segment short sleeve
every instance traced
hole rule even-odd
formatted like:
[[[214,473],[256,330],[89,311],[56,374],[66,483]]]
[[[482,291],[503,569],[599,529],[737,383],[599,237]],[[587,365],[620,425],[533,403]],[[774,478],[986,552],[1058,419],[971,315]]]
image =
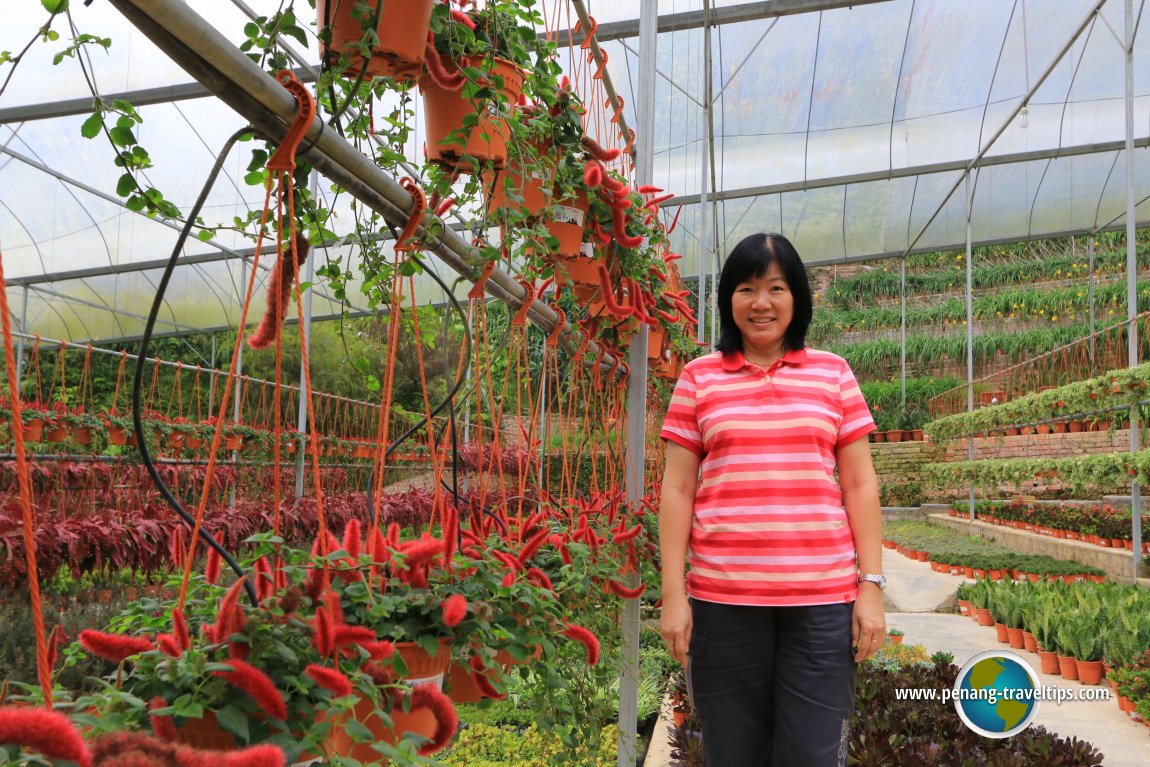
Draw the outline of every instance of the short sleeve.
[[[843,360],[839,384],[841,403],[842,420],[840,424],[836,447],[848,444],[875,431],[875,425],[872,415],[849,365]]]
[[[693,372],[689,366],[682,374],[673,392],[660,436],[663,440],[670,440],[690,450],[697,455],[702,455],[702,438],[697,415],[696,384]]]

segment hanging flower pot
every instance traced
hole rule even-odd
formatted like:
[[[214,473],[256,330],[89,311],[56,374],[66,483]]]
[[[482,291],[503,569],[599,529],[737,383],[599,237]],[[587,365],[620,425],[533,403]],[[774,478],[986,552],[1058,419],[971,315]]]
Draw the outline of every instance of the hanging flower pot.
[[[233,451],[240,450],[243,445],[243,437],[239,434],[228,434],[223,436],[222,444],[225,450]]]
[[[70,436],[73,441],[81,445],[91,445],[93,438],[92,428],[84,426],[77,426],[70,429]]]
[[[434,0],[316,0],[318,26],[321,32],[321,53],[328,64],[334,64],[344,52],[348,52],[351,61],[343,76],[353,79],[357,78],[364,65],[364,57],[352,50],[365,38],[364,22],[352,15],[353,8],[361,3],[367,7],[374,24],[369,26],[368,33],[373,32],[378,42],[372,46],[364,78],[387,77],[402,79],[415,79],[422,66]],[[326,27],[330,33],[330,44],[326,45],[322,42],[323,31]]]
[[[429,160],[466,172],[476,172],[476,164],[502,168],[507,158],[507,141],[511,135],[509,127],[498,114],[497,105],[489,99],[482,99],[477,102],[464,97],[461,92],[448,89],[425,73],[420,80],[420,87],[423,97],[426,131],[425,149]],[[486,59],[482,66],[487,71],[484,80],[503,95],[508,105],[514,105],[522,92],[525,74],[515,63],[501,59]]]
[[[109,445],[126,446],[128,441],[128,434],[126,428],[113,424],[109,424],[107,432]]]
[[[23,423],[23,434],[25,442],[40,442],[43,436],[44,428],[44,419],[36,418],[27,421]]]
[[[550,198],[551,179],[542,167],[524,168],[522,163],[510,163],[502,170],[484,171],[482,175],[484,192],[487,199],[488,214],[492,215],[509,207],[513,207],[519,210],[525,220],[533,220],[546,207]],[[545,158],[549,148],[535,145],[531,146],[540,158]],[[508,190],[523,201],[508,199]]]
[[[566,259],[560,264],[556,265],[556,280],[558,284],[568,285],[579,301],[586,304],[600,289],[600,280],[598,270],[599,260],[585,256],[579,256],[571,259]]]
[[[583,252],[585,244],[583,240],[586,216],[589,210],[589,201],[585,194],[581,193],[574,199],[561,201],[552,207],[552,218],[545,223],[550,234],[559,241],[554,254],[562,258],[573,258],[587,254]]]
[[[43,434],[44,441],[48,443],[58,443],[63,441],[67,438],[69,431],[66,427],[54,423],[45,428]]]

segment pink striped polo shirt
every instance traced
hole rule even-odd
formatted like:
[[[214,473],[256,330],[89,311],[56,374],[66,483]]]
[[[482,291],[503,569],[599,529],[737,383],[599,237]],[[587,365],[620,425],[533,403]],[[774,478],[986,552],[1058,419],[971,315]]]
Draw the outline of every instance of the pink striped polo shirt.
[[[715,352],[688,363],[674,391],[661,435],[695,452],[702,460],[689,545],[687,595],[701,600],[736,605],[813,605],[849,602],[857,597],[855,546],[834,473],[836,448],[868,435],[876,427],[847,361],[829,352],[807,349],[789,352],[767,370],[745,361],[741,353],[726,355]]]

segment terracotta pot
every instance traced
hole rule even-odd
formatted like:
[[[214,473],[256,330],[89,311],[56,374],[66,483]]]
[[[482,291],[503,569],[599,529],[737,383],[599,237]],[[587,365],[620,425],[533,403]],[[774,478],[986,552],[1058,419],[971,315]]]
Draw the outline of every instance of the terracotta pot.
[[[525,175],[517,168],[508,167],[501,171],[486,171],[482,174],[484,192],[487,198],[487,209],[489,213],[511,206],[520,210],[531,220],[547,206],[550,197],[549,188],[551,182],[541,170],[533,170]],[[509,201],[507,196],[509,188],[513,195],[522,198],[522,202],[515,200]],[[576,243],[576,255],[578,252],[578,243]]]
[[[1056,675],[1060,675],[1060,666],[1056,652],[1039,649],[1036,651],[1040,659],[1040,669],[1041,673]]]
[[[925,562],[929,561],[929,553],[924,551],[916,551],[915,554],[915,559],[920,562]]]
[[[593,257],[593,249],[591,254],[584,253],[584,238],[586,217],[590,207],[589,201],[585,194],[581,193],[574,199],[559,200],[552,208],[552,218],[545,222],[548,232],[559,241],[554,254],[562,258],[573,258],[581,255]]]
[[[1063,678],[1071,680],[1078,680],[1078,671],[1076,659],[1071,656],[1067,656],[1057,655],[1057,659],[1060,673]]]
[[[900,428],[886,431],[886,441],[889,443],[897,443],[902,441],[903,436],[903,432]]]
[[[903,641],[904,635],[897,635],[887,634],[887,640],[895,645],[901,645]]]
[[[877,431],[872,433],[872,438],[874,443],[882,443],[886,442],[886,432]]]
[[[401,2],[389,2],[385,0],[380,4],[379,17],[374,29],[379,44],[372,48],[365,77],[389,77],[403,79],[412,79],[418,76],[423,60],[434,0],[405,0]],[[350,14],[357,0],[316,0],[318,27],[322,30],[325,24],[331,27],[331,47],[321,45],[323,56],[334,65],[342,52],[358,44],[365,34],[361,21]],[[355,80],[363,67],[363,56],[351,52],[348,68],[343,76]],[[375,4],[370,0],[366,2],[374,14]]]
[[[351,716],[370,731],[377,741],[382,741],[394,745],[402,739],[403,734],[408,732],[428,738],[433,737],[436,727],[436,719],[430,710],[420,708],[404,712],[402,706],[393,706],[390,713],[394,726],[390,728],[376,714],[374,706],[370,700],[362,699],[352,709]],[[412,642],[395,643],[395,649],[407,666],[408,672],[403,679],[410,685],[433,684],[441,690],[452,658],[450,644],[447,640],[440,640],[436,655],[432,656]],[[334,753],[366,763],[380,764],[380,756],[370,743],[356,743],[337,722],[328,739],[328,748]]]
[[[1006,436],[1018,436],[1020,433],[1020,429],[1017,427],[1009,427],[1005,430],[1006,432]]]
[[[204,444],[204,440],[197,436],[189,436],[185,438],[184,445],[185,448],[194,450],[202,448]]]
[[[190,719],[181,727],[175,729],[175,742],[179,744],[200,750],[217,751],[227,751],[236,750],[237,746],[233,735],[223,730],[218,723],[214,712],[206,711],[201,719]]]
[[[986,572],[992,581],[1000,581],[1005,579],[1005,574],[1003,570],[999,569],[993,569]]]
[[[1036,652],[1037,648],[1037,644],[1036,639],[1032,633],[1024,630],[1022,634],[1023,636],[1023,649],[1030,652]]]
[[[963,573],[964,577],[969,578],[974,578],[974,571],[972,567],[967,566],[963,566]]]
[[[490,114],[488,103],[476,103],[464,98],[460,94],[443,89],[425,74],[420,79],[420,89],[423,95],[426,130],[425,148],[428,159],[466,172],[476,172],[476,163],[502,168],[507,158],[506,144],[511,132],[501,116]],[[479,64],[487,68],[490,78],[502,78],[502,86],[499,90],[506,100],[508,110],[514,107],[522,91],[525,74],[512,62],[500,59],[492,59]],[[478,120],[473,128],[464,128],[465,118]]]
[[[23,424],[23,434],[25,442],[40,442],[43,436],[44,426],[44,420],[38,419],[30,419]]]
[[[959,610],[961,615],[971,617],[973,608],[969,601],[965,600],[958,600],[958,604]]]
[[[924,441],[924,435],[922,429],[915,429],[910,433],[912,434],[911,439],[913,441]]]
[[[1028,426],[1019,427],[1019,434],[1023,436],[1031,435],[1034,431],[1033,427]]]
[[[999,622],[995,622],[994,625],[996,632],[996,640],[1002,643],[1008,643],[1009,640],[1006,625]]]
[[[1072,420],[1067,423],[1067,428],[1070,433],[1079,433],[1083,431],[1084,423],[1080,420]]]
[[[1011,647],[1015,649],[1024,649],[1024,643],[1023,630],[1019,628],[1006,627],[1007,640]]]
[[[972,577],[978,579],[982,579],[987,577],[987,571],[983,569],[979,568],[972,568]]]
[[[128,434],[125,428],[117,425],[109,425],[107,430],[109,445],[127,446],[127,442]]]
[[[598,266],[600,262],[596,259],[585,256],[580,256],[564,260],[562,264],[558,264],[556,270],[557,282],[570,285],[571,290],[580,302],[585,303],[595,296],[600,289],[600,279],[598,271]],[[566,275],[562,280],[558,279],[564,267],[566,268]]]
[[[1051,428],[1052,432],[1058,434],[1067,432],[1067,423],[1064,421],[1057,421],[1052,424]]]
[[[1090,661],[1076,660],[1076,669],[1077,677],[1082,684],[1089,685],[1096,685],[1100,684],[1102,676],[1102,661]]]
[[[892,550],[896,548],[896,542],[889,540],[884,540],[883,543],[884,547]]]
[[[238,434],[232,435],[224,435],[222,441],[223,449],[231,451],[234,451],[242,449],[243,443],[243,436]]]
[[[1042,435],[1047,435],[1051,433],[1051,425],[1043,423],[1036,426],[1036,430],[1037,434]]]
[[[81,445],[88,445],[92,444],[93,434],[91,427],[72,427],[70,434],[72,441],[73,441]]]
[[[993,618],[989,609],[987,608],[975,608],[975,616],[977,621],[980,626],[987,626],[987,627],[995,625]]]
[[[53,425],[45,429],[43,433],[43,440],[48,443],[58,443],[64,441],[68,435],[68,429],[64,427]]]
[[[1117,701],[1120,711],[1127,713],[1135,710],[1133,702],[1125,696],[1121,695],[1117,695]]]
[[[447,674],[446,689],[451,700],[456,703],[477,703],[485,697],[476,682],[470,668],[464,663],[453,661]]]

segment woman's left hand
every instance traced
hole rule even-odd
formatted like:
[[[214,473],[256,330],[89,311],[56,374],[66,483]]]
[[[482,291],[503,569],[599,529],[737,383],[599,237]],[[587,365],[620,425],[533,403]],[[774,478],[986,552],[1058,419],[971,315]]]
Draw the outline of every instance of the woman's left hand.
[[[886,632],[885,615],[881,589],[875,584],[865,582],[860,584],[858,596],[854,604],[852,622],[852,644],[856,648],[855,662],[861,662],[875,655],[885,642]]]

